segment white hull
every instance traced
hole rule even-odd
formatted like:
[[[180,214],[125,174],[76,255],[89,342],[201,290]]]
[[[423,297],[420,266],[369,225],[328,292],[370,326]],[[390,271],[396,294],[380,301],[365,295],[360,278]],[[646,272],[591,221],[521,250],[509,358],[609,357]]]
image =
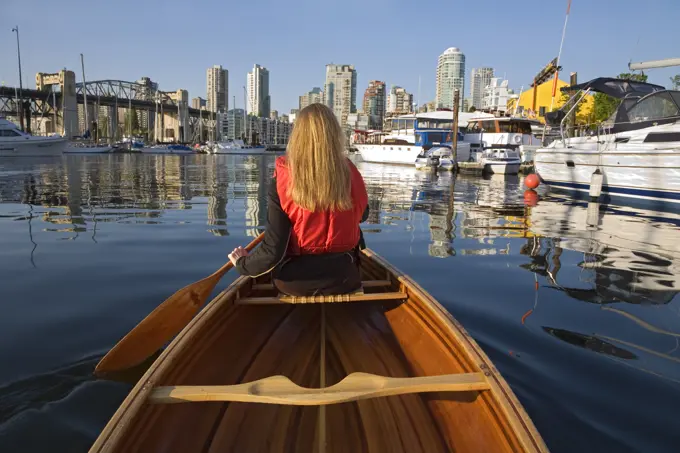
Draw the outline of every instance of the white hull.
[[[482,162],[484,166],[484,171],[495,174],[509,174],[514,175],[519,173],[520,167],[520,162],[499,162],[482,159]]]
[[[98,154],[107,153],[111,152],[113,148],[110,146],[69,146],[65,148],[64,153],[71,154]]]
[[[17,139],[4,140],[0,139],[0,157],[16,157],[39,156],[46,156],[61,155],[67,147],[68,142],[65,138],[59,137],[43,137],[29,136],[27,137],[20,137]]]
[[[547,148],[539,149],[536,154],[535,164],[537,172],[545,184],[558,189],[588,193],[593,172],[599,167],[603,175],[602,194],[624,199],[668,204],[674,208],[680,208],[680,146],[677,142],[663,143],[649,143],[630,139],[628,143],[614,143],[614,136],[604,137],[603,151],[598,152],[597,137],[584,137],[568,140],[569,148],[565,148],[560,139]],[[658,126],[633,132],[645,137],[652,128],[655,132],[666,127]]]
[[[360,154],[363,161],[368,162],[413,165],[415,164],[419,154],[423,153],[423,147],[414,145],[374,144],[356,144],[355,146]],[[466,143],[459,143],[457,150],[457,162],[468,162],[470,155],[470,146]]]

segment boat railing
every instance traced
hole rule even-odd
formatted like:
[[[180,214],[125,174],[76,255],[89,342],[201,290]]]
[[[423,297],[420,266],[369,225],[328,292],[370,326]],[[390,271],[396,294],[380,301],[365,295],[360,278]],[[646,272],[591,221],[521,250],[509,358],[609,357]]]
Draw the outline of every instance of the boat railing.
[[[590,93],[591,89],[589,87],[587,90],[583,90],[578,92],[574,95],[567,101],[567,105],[573,101],[575,101],[573,105],[562,119],[560,123],[560,133],[562,140],[564,146],[567,147],[565,136],[565,128],[564,123],[569,119],[571,114],[577,107],[586,97]],[[575,100],[577,96],[582,95],[579,99]]]

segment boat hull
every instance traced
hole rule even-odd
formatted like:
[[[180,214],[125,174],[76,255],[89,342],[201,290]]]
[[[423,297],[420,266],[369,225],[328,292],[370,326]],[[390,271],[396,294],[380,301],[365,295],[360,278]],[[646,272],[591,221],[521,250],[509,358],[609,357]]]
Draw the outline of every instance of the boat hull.
[[[224,148],[216,147],[213,151],[214,154],[264,154],[267,152],[265,147],[240,148]]]
[[[99,154],[108,153],[113,150],[113,146],[91,146],[89,147],[69,146],[65,148],[64,153],[69,154]]]
[[[368,162],[395,164],[411,165],[415,164],[420,154],[424,153],[423,147],[414,145],[363,144],[354,145],[360,154],[363,161]],[[467,162],[470,157],[470,145],[467,143],[459,143],[457,149],[457,154],[456,158],[457,162]]]
[[[44,137],[46,138],[33,137],[26,139],[22,139],[22,141],[0,141],[0,157],[17,157],[40,156],[47,156],[60,155],[66,150],[68,143],[66,139],[60,137],[56,138]]]
[[[482,350],[441,305],[409,278],[367,249],[361,260],[363,280],[377,284],[364,287],[365,294],[376,296],[402,290],[404,299],[356,302],[260,304],[277,294],[266,275],[255,280],[243,276],[207,305],[160,355],[126,398],[91,448],[90,452],[207,451],[235,452],[248,451],[273,452],[289,451],[362,452],[548,452],[547,448],[514,394]],[[390,377],[413,377],[468,373],[484,377],[488,389],[445,393],[414,393],[365,399],[338,404],[296,406],[247,402],[211,402],[164,404],[151,402],[150,397],[159,386],[237,385],[280,375],[307,389],[332,386],[356,371]],[[258,397],[257,385],[251,393]],[[257,305],[245,304],[258,299]]]
[[[489,173],[498,174],[507,174],[514,175],[519,173],[520,167],[520,162],[501,162],[487,161],[483,160],[482,162],[484,166],[484,171]]]
[[[597,143],[592,136],[573,143],[572,148],[554,147],[539,149],[536,154],[535,163],[536,172],[544,183],[554,189],[588,195],[593,172],[598,168],[603,175],[602,194],[605,199],[615,199],[625,203],[644,204],[653,204],[657,209],[665,207],[674,210],[680,209],[680,148],[663,148],[655,144],[631,146],[617,144],[614,150],[597,152]]]

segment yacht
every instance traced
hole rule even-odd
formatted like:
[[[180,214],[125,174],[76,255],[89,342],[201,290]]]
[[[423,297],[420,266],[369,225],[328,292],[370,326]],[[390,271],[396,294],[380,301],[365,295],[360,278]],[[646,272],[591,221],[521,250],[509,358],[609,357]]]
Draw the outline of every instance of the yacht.
[[[3,118],[0,118],[0,157],[19,156],[38,156],[61,155],[65,149],[68,143],[66,138],[59,136],[33,136],[22,131],[13,123]]]
[[[576,92],[572,99],[573,108],[565,112],[565,108],[547,114],[546,119],[551,125],[560,127],[560,137],[548,146],[537,150],[535,161],[536,171],[542,181],[552,189],[588,194],[593,185],[593,197],[600,190],[605,199],[617,198],[626,203],[654,203],[657,209],[680,209],[680,91],[667,90],[662,86],[628,80],[609,78],[597,78],[585,83],[561,89]],[[619,100],[620,105],[610,119],[598,126],[596,131],[590,131],[584,134],[568,133],[565,122],[572,110],[589,94],[594,92],[606,94]]]
[[[212,153],[217,154],[264,154],[267,148],[263,145],[259,145],[255,146],[251,145],[247,145],[244,141],[239,139],[235,140],[229,139],[225,141],[215,143],[212,149]]]
[[[196,152],[190,147],[185,145],[179,144],[164,144],[162,145],[155,145],[147,148],[143,148],[140,152],[147,154],[193,154]]]
[[[357,149],[363,161],[369,162],[414,165],[419,157],[431,148],[452,143],[452,111],[435,111],[415,115],[411,114],[389,119],[385,123],[385,131],[362,134],[357,130],[354,135],[351,146]],[[468,161],[470,156],[470,144],[459,141],[456,155],[458,163]],[[459,113],[459,123],[466,121],[471,113]]]

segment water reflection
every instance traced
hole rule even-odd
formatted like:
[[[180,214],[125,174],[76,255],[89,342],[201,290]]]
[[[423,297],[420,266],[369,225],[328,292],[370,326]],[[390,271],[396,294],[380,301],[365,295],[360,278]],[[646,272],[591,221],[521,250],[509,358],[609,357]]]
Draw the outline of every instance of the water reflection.
[[[537,422],[552,451],[588,451],[575,445],[560,446],[566,432],[586,432],[582,441],[607,447],[620,424],[646,410],[643,403],[619,407],[613,416],[611,406],[639,394],[655,402],[649,411],[674,410],[680,402],[680,392],[658,384],[676,384],[680,379],[679,239],[680,216],[636,209],[591,205],[553,196],[545,197],[534,208],[524,205],[522,180],[516,176],[477,177],[418,171],[409,167],[358,163],[369,192],[370,217],[362,226],[368,244],[418,281],[456,315],[492,357]],[[97,434],[97,430],[66,429],[57,422],[76,414],[97,415],[103,424],[121,401],[111,397],[107,410],[88,402],[69,406],[69,397],[89,388],[91,368],[101,354],[178,287],[205,276],[224,263],[229,247],[246,243],[267,224],[267,193],[274,169],[274,156],[177,156],[115,155],[107,156],[70,156],[59,159],[0,159],[0,300],[11,308],[0,319],[0,363],[11,365],[0,369],[0,451],[3,432],[14,432],[15,440],[46,432],[45,452],[54,431],[86,446]],[[660,439],[655,446],[671,444],[663,424],[651,423],[642,430],[646,439]],[[25,415],[57,400],[64,401],[57,416]],[[637,438],[622,439],[629,450],[664,451],[636,444]],[[602,390],[597,386],[615,373],[619,387]],[[598,387],[597,397],[587,391]],[[653,419],[647,411],[640,418]]]

